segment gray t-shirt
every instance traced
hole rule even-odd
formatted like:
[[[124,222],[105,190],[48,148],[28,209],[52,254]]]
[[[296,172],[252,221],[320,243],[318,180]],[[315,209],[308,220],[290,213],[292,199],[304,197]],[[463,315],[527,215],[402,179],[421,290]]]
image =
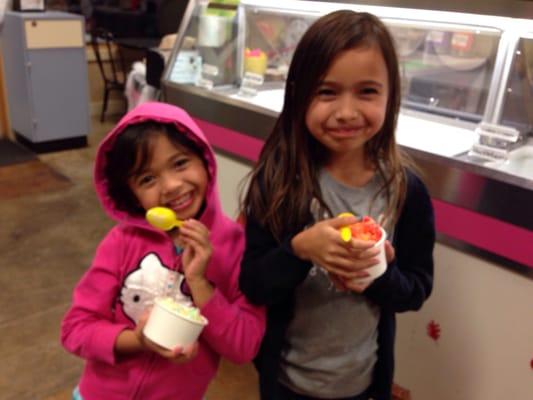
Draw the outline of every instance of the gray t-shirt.
[[[358,293],[337,290],[321,267],[314,265],[305,280],[296,290],[294,317],[289,325],[286,337],[286,343],[282,356],[280,382],[295,392],[324,399],[354,396],[364,391],[371,383],[373,370],[377,357],[377,327],[380,315],[380,309]],[[385,197],[381,195],[373,201],[370,211],[370,202],[383,183],[377,174],[370,182],[363,187],[356,188],[347,186],[337,181],[323,169],[318,177],[324,200],[334,215],[344,212],[351,212],[359,216],[369,215],[376,219],[383,212],[385,205]],[[324,211],[311,206],[316,221],[331,217]]]

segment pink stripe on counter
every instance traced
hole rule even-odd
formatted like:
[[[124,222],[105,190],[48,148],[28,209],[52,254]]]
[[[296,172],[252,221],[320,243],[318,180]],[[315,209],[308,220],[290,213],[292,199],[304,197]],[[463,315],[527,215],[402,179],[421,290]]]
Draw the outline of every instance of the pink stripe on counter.
[[[533,268],[533,231],[528,230],[436,199],[432,199],[435,210],[436,222],[436,228],[438,232],[527,266]],[[263,144],[262,140],[195,118],[195,120],[213,146],[246,159],[253,162],[257,160]]]
[[[258,159],[263,144],[262,140],[222,127],[200,119],[194,118],[195,121],[199,126],[213,147],[216,147],[254,162]]]
[[[436,221],[436,228],[438,232],[517,262],[533,268],[533,231],[510,224],[439,200],[432,199],[435,211]]]

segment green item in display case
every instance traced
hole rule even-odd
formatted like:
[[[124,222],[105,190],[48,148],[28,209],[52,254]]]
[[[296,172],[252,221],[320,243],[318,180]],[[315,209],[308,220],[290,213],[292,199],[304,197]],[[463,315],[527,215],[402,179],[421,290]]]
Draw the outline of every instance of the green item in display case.
[[[204,12],[205,15],[214,15],[232,18],[236,15],[237,9],[238,3],[239,5],[239,0],[213,0],[208,3],[207,7]]]
[[[198,44],[203,47],[222,47],[232,36],[233,22],[235,18],[237,11],[238,0],[217,0],[209,2],[200,14],[199,23]]]

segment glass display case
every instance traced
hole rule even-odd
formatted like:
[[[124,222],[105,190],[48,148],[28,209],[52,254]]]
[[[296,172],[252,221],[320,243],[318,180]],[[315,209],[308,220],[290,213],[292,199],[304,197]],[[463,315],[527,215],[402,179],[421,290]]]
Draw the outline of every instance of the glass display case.
[[[297,43],[310,24],[321,16],[339,9],[370,12],[383,20],[394,38],[401,68],[402,104],[396,134],[397,143],[414,159],[428,186],[436,211],[438,231],[448,237],[533,268],[533,259],[527,248],[517,248],[516,239],[528,244],[533,238],[533,215],[522,212],[529,209],[533,192],[533,20],[476,14],[343,3],[286,0],[279,2],[260,0],[190,0],[177,36],[177,40],[164,75],[162,85],[164,100],[184,107],[195,119],[217,149],[246,162],[255,161],[264,140],[270,132],[283,105],[286,75]],[[509,237],[508,228],[514,229],[513,242],[505,243],[493,237]],[[501,232],[481,236],[478,232]]]
[[[241,95],[242,100],[277,111],[281,108],[283,84],[295,46],[312,21],[325,13],[342,7],[372,12],[382,18],[394,36],[401,65],[404,107],[432,114],[478,123],[490,113],[488,101],[493,81],[501,81],[501,64],[508,49],[502,43],[502,35],[513,25],[509,18],[476,15],[465,20],[464,14],[418,10],[414,13],[404,9],[345,4],[285,1],[279,7],[263,1],[243,0],[238,6],[214,2],[196,1],[180,42],[179,50],[170,67],[169,82],[198,86],[231,96]],[[519,45],[527,49],[526,38]],[[526,59],[528,53],[524,49],[522,58]],[[276,93],[261,93],[272,90]]]
[[[488,135],[484,135],[484,131],[480,130],[479,138],[477,143],[483,144],[481,151],[482,158],[481,163],[486,167],[518,177],[533,181],[533,44],[533,32],[528,34],[518,37],[509,50],[505,66],[508,73],[505,73],[497,95],[497,106],[491,120],[496,124],[496,130],[489,129]],[[475,146],[479,145],[475,143],[468,156],[479,156]],[[489,155],[485,156],[488,149]]]
[[[431,113],[474,122],[480,122],[485,112],[491,79],[495,71],[496,58],[502,32],[498,29],[472,26],[456,26],[426,22],[422,23],[414,21],[385,21],[396,41],[397,54],[400,60],[404,107]]]
[[[494,157],[492,149],[497,140],[485,140],[476,128],[480,124],[502,125],[517,129],[521,140],[531,131],[531,112],[533,101],[529,93],[531,86],[531,38],[525,34],[533,21],[502,17],[364,5],[286,0],[278,5],[262,0],[220,0],[216,1],[192,0],[178,36],[177,45],[166,74],[166,84],[192,87],[204,91],[204,95],[221,96],[230,102],[237,101],[244,107],[276,113],[282,109],[285,79],[294,49],[302,35],[315,19],[329,12],[342,8],[371,12],[381,18],[389,28],[395,40],[401,68],[402,88],[402,112],[399,119],[398,138],[400,144],[448,157],[468,154],[490,161],[506,157],[508,149]],[[412,135],[423,130],[432,132],[430,139]]]

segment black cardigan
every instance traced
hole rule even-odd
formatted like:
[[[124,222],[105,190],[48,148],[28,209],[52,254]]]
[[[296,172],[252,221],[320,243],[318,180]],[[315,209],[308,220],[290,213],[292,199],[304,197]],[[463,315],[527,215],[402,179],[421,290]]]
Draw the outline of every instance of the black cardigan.
[[[426,188],[420,179],[408,171],[406,202],[395,228],[393,243],[396,258],[388,267],[386,272],[369,286],[363,294],[380,307],[381,315],[378,327],[378,359],[374,369],[374,377],[370,389],[371,397],[376,400],[391,400],[394,365],[395,312],[418,310],[431,293],[433,277],[433,251],[435,239],[434,217],[432,205]],[[267,306],[267,329],[258,355],[254,361],[259,374],[261,400],[275,400],[277,396],[279,364],[286,331],[293,313],[295,288],[303,282],[312,266],[311,262],[300,259],[293,254],[290,242],[297,231],[287,233],[281,244],[275,240],[271,233],[248,215],[246,223],[246,248],[241,268],[240,281],[240,288],[252,303]]]

